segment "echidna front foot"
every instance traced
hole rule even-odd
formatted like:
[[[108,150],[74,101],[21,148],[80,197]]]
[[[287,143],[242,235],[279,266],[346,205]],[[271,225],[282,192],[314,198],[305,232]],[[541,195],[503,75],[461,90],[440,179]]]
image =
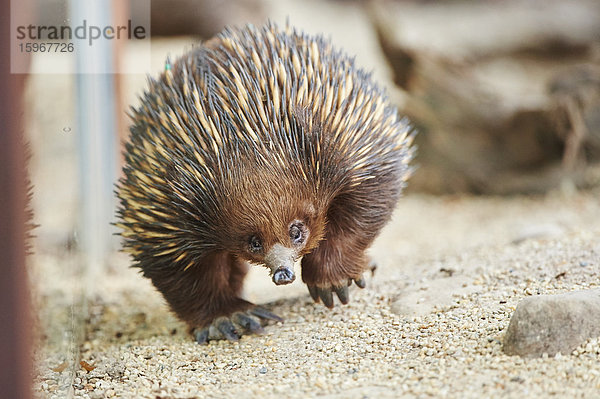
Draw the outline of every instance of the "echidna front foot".
[[[229,341],[238,341],[244,333],[256,334],[260,335],[265,332],[260,321],[265,321],[271,320],[283,323],[283,319],[277,315],[259,306],[252,305],[252,307],[244,312],[240,311],[234,313],[229,316],[222,316],[214,319],[212,323],[208,326],[193,329],[192,334],[198,344],[207,344],[209,340],[227,339]]]
[[[334,296],[338,297],[341,304],[347,304],[349,300],[349,287],[354,283],[360,288],[366,288],[366,281],[362,273],[369,270],[369,259],[364,253],[364,249],[357,246],[354,239],[334,234],[330,234],[314,251],[304,256],[302,260],[302,280],[307,286],[312,299],[316,302],[322,302],[328,308],[334,308]]]
[[[360,288],[366,288],[366,283],[364,277],[361,277],[356,279],[349,278],[346,284],[342,284],[332,285],[328,287],[320,287],[316,285],[308,284],[307,285],[309,292],[313,300],[317,303],[322,301],[324,305],[330,309],[334,307],[333,296],[334,292],[342,304],[349,304],[349,288],[353,282]]]

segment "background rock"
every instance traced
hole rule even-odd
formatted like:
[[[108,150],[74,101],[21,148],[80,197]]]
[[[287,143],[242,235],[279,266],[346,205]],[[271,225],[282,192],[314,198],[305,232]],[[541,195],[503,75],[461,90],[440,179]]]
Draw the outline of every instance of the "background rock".
[[[394,81],[398,88],[394,94],[402,112],[410,117],[420,132],[417,138],[420,166],[410,184],[410,189],[435,193],[468,192],[483,194],[541,193],[560,187],[565,179],[580,187],[586,187],[594,179],[588,166],[600,162],[595,142],[598,126],[600,82],[596,77],[600,62],[600,52],[597,39],[600,32],[600,3],[582,0],[572,2],[546,1],[543,8],[535,2],[518,0],[502,2],[443,2],[421,7],[412,2],[382,1],[371,2],[371,17],[383,50],[394,73]]]

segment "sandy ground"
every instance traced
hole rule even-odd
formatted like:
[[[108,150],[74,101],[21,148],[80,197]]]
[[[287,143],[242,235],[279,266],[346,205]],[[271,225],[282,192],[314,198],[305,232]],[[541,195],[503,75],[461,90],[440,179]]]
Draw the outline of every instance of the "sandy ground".
[[[127,258],[116,254],[110,272],[89,286],[74,273],[78,261],[66,253],[45,251],[32,258],[32,278],[37,289],[40,330],[45,333],[36,352],[37,377],[34,385],[39,397],[141,397],[146,398],[237,397],[315,397],[334,398],[413,397],[593,397],[600,392],[600,349],[595,339],[573,352],[549,358],[533,359],[505,356],[500,346],[511,315],[520,299],[532,295],[564,292],[598,286],[600,274],[600,192],[591,192],[568,195],[552,194],[543,198],[496,198],[408,196],[402,200],[394,217],[372,249],[372,256],[380,265],[365,290],[353,289],[351,304],[330,310],[312,302],[301,283],[275,288],[264,269],[257,267],[248,278],[247,297],[264,304],[284,318],[286,322],[268,326],[264,336],[244,336],[238,343],[212,342],[206,347],[195,344],[149,283],[129,267]],[[85,321],[77,298],[83,289],[94,296],[87,305],[91,316]],[[75,340],[78,322],[83,322],[81,357],[91,372],[80,365]]]

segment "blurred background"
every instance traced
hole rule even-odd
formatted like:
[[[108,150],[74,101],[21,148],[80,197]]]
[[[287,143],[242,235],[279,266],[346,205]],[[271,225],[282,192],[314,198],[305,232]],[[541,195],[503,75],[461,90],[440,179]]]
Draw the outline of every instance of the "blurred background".
[[[155,76],[163,70],[166,56],[176,57],[221,31],[226,25],[261,24],[269,19],[281,25],[288,23],[311,34],[321,34],[356,58],[356,64],[373,73],[403,115],[409,116],[418,132],[417,172],[409,182],[407,195],[541,195],[557,191],[568,193],[597,187],[600,183],[600,1],[522,0],[499,1],[295,0],[151,0],[150,60],[138,56],[140,43],[126,40],[104,50],[114,63]],[[97,273],[110,273],[127,266],[128,259],[117,253],[119,243],[110,227],[115,204],[111,184],[120,176],[120,142],[127,137],[127,110],[145,89],[146,74],[77,74],[78,62],[67,63],[61,74],[44,74],[45,64],[31,54],[31,73],[25,80],[24,132],[30,145],[29,171],[34,187],[32,202],[36,224],[31,272],[35,309],[47,309],[38,322],[45,326],[39,338],[48,345],[74,351],[89,311],[83,297],[103,288]],[[67,0],[39,0],[31,5],[40,26],[70,20],[73,9]],[[107,1],[108,15],[117,20],[132,18],[143,11],[125,1]],[[95,145],[88,142],[92,134],[101,134]],[[103,117],[89,125],[94,115]],[[90,213],[100,217],[90,223]],[[65,333],[64,325],[76,326]],[[85,104],[91,96],[99,100]],[[95,160],[90,154],[104,154]]]
[[[248,23],[260,24],[270,19],[280,24],[289,23],[309,33],[322,34],[356,58],[358,65],[371,71],[403,114],[409,116],[418,130],[418,168],[408,187],[408,192],[494,194],[543,193],[556,189],[586,188],[600,183],[600,4],[596,1],[551,1],[517,0],[498,2],[447,1],[443,2],[417,1],[267,0],[152,0],[151,5],[151,63],[143,66],[151,76],[160,73],[167,55],[178,56],[196,44],[217,34],[224,26]],[[33,147],[30,166],[35,188],[34,203],[39,245],[73,245],[77,223],[79,191],[77,137],[77,120],[77,75],[71,71],[56,75],[43,74],[44,65],[38,65],[33,55],[32,74],[26,82],[26,133]],[[128,120],[125,114],[128,106],[135,105],[145,86],[146,78],[143,74],[114,74],[111,78],[114,82],[102,107],[114,107],[114,125],[115,146],[126,137]],[[65,1],[46,0],[37,2],[40,24],[50,25],[68,17],[69,7]],[[117,62],[125,64],[137,62],[136,41],[123,41],[113,51]],[[135,14],[136,10],[121,7],[118,12]],[[113,169],[119,171],[119,157],[114,157],[116,164]]]

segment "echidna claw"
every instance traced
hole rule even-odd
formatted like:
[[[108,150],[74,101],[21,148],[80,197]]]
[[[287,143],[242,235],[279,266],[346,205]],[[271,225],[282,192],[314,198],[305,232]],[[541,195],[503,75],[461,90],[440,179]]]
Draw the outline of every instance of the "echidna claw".
[[[323,303],[326,307],[331,309],[334,306],[332,292],[330,288],[321,288],[317,287],[316,289],[319,296]]]
[[[195,339],[198,344],[204,345],[208,344],[209,333],[209,329],[210,328],[206,327],[201,329],[193,331],[194,337]]]
[[[340,287],[334,287],[334,289],[339,299],[342,304],[347,304],[349,301],[349,295],[348,286],[342,286]]]
[[[240,335],[236,329],[236,328],[230,319],[225,317],[217,319],[214,323],[219,332],[223,335],[223,337],[230,341],[237,341],[240,339]]]
[[[366,286],[366,282],[363,276],[358,279],[354,279],[355,284],[360,288],[365,288]]]
[[[285,320],[284,319],[277,315],[259,306],[256,306],[250,310],[251,314],[262,319],[271,320],[278,322],[282,322]]]
[[[308,285],[307,288],[308,286],[309,293],[314,302],[319,303],[320,301],[319,295],[317,291],[317,287],[316,286]]]
[[[378,267],[378,264],[373,261],[371,261],[368,268],[370,270],[371,274],[371,276],[374,276],[376,271]]]
[[[264,330],[258,321],[254,318],[245,313],[239,312],[232,316],[234,322],[244,328],[245,330],[255,334],[263,334]]]

